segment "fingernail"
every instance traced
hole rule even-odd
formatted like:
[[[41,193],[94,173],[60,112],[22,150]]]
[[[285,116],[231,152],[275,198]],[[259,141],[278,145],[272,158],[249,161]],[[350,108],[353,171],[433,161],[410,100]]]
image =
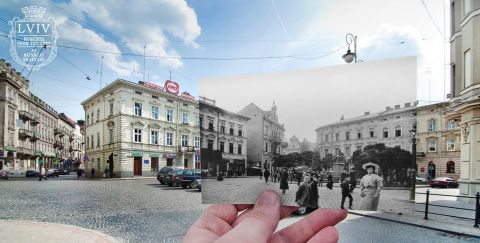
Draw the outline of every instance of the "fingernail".
[[[262,205],[272,205],[276,204],[279,199],[279,197],[276,193],[267,190],[262,193],[259,198],[257,204]]]

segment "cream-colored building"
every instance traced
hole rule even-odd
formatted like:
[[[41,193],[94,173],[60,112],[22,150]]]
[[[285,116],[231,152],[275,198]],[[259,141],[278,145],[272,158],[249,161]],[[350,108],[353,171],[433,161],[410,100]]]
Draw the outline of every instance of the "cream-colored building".
[[[294,135],[289,139],[289,141],[288,145],[285,149],[284,152],[285,154],[296,153],[300,153],[301,151],[301,144],[298,138]]]
[[[451,96],[450,103],[452,111],[448,115],[450,120],[458,120],[461,130],[461,153],[460,158],[461,162],[459,183],[460,185],[460,195],[466,195],[473,196],[480,191],[480,150],[478,145],[480,141],[480,71],[479,67],[480,61],[480,24],[480,1],[474,0],[451,0],[451,12],[450,16],[451,22],[451,34],[450,38],[451,54]]]
[[[55,131],[58,131],[59,123],[59,116],[57,112],[43,100],[29,91],[29,81],[7,63],[3,60],[0,60],[0,115],[0,158],[0,167],[5,168],[12,176],[24,176],[26,171],[30,169],[34,169],[39,170],[41,165],[47,168],[63,168],[65,159],[60,156],[56,141],[61,139],[56,140],[57,136]],[[69,146],[69,141],[64,141],[64,145]],[[78,139],[83,140],[80,134]]]
[[[85,130],[86,156],[88,160],[86,167],[88,174],[93,167],[98,175],[102,175],[105,168],[109,168],[115,177],[150,176],[155,175],[156,171],[165,166],[174,166],[188,168],[200,168],[199,157],[199,143],[195,142],[200,140],[198,102],[190,96],[173,94],[164,91],[158,86],[145,82],[133,83],[119,78],[81,103],[85,111]]]
[[[430,176],[430,178],[443,177],[448,177],[459,178],[460,170],[460,153],[461,135],[459,125],[460,120],[450,119],[447,114],[450,110],[450,105],[446,102],[418,107],[417,110],[417,159],[418,175],[424,177]]]
[[[315,151],[319,151],[321,158],[325,158],[327,154],[337,155],[341,152],[347,160],[351,157],[354,151],[362,149],[366,146],[378,143],[383,143],[389,147],[397,147],[412,152],[411,130],[416,120],[415,116],[416,110],[415,104],[405,103],[403,107],[396,105],[392,108],[387,106],[384,111],[376,113],[365,112],[363,116],[346,119],[342,118],[337,122],[320,127],[316,129],[317,138]]]
[[[223,109],[215,105],[215,102],[202,96],[200,103],[200,108],[202,161],[203,169],[208,169],[212,172],[223,172],[232,171],[243,174],[247,173],[247,123],[250,118]]]

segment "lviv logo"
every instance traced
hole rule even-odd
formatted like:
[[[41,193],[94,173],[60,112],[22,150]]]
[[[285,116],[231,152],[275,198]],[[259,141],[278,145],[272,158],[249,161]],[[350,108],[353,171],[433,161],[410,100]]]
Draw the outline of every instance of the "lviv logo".
[[[28,7],[22,7],[22,13],[26,16],[22,19],[16,17],[8,23],[11,27],[9,37],[11,41],[10,52],[13,58],[16,62],[30,70],[36,71],[40,68],[50,63],[57,56],[57,50],[56,41],[58,37],[58,33],[56,28],[54,19],[51,17],[43,18],[47,8],[35,6]]]

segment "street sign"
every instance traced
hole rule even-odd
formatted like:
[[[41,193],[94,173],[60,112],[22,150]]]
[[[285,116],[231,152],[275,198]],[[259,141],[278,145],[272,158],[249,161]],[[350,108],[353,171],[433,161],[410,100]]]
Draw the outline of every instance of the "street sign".
[[[144,164],[149,164],[149,160],[144,160]]]

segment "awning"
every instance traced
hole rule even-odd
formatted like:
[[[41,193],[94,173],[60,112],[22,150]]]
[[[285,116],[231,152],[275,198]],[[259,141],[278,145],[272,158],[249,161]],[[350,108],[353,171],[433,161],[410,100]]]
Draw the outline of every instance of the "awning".
[[[43,155],[47,157],[56,157],[56,154],[52,152],[43,152]]]
[[[153,157],[151,158],[156,157],[160,157],[160,153],[150,153],[150,157]]]
[[[18,149],[12,146],[5,146],[5,150],[7,151],[14,152],[18,151],[16,150]]]
[[[43,152],[39,150],[35,150],[34,153],[34,155],[38,155],[41,156],[45,154]]]
[[[139,157],[143,156],[143,152],[135,151],[131,153],[132,156],[136,156]]]

